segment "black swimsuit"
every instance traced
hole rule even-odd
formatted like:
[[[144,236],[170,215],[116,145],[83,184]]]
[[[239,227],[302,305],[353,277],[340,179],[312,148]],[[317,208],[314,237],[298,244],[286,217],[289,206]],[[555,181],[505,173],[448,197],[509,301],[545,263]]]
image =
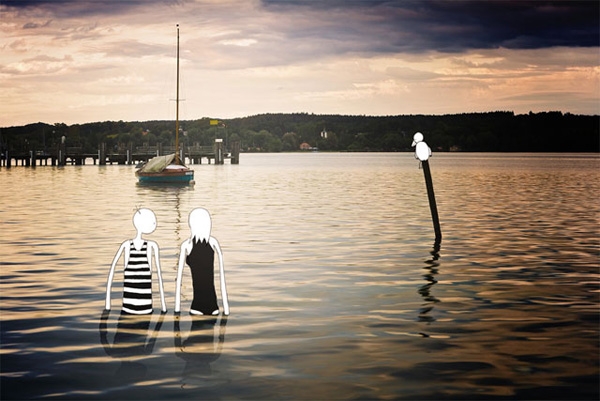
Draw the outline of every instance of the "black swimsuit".
[[[189,255],[187,256],[186,261],[190,268],[192,276],[194,293],[194,297],[191,308],[194,311],[200,312],[205,315],[209,315],[218,309],[215,287],[214,286],[214,251],[208,242],[203,241],[201,242],[195,242]]]

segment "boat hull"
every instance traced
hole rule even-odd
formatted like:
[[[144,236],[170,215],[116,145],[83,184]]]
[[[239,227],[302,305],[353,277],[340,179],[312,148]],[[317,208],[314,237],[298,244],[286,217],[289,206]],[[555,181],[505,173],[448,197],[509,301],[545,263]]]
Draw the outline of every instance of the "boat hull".
[[[188,183],[193,180],[194,176],[193,170],[177,171],[165,171],[154,173],[148,173],[140,172],[136,173],[136,174],[140,183]]]

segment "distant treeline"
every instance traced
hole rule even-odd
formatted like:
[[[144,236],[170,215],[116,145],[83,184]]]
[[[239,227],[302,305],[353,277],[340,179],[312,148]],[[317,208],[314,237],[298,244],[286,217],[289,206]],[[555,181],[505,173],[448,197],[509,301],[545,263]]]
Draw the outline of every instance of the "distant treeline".
[[[490,112],[434,116],[428,115],[372,116],[321,115],[303,113],[285,114],[266,114],[234,119],[199,119],[180,122],[180,142],[186,145],[211,145],[217,137],[223,139],[227,146],[233,141],[240,141],[242,151],[255,151],[274,152],[316,148],[327,151],[407,151],[411,149],[412,135],[422,131],[429,146],[436,151],[518,152],[600,152],[600,117],[557,112],[545,112],[516,115],[512,112]],[[141,122],[108,121],[74,125],[37,123],[19,127],[0,128],[0,148],[15,152],[56,148],[64,135],[67,147],[81,147],[86,152],[96,152],[100,143],[106,143],[109,149],[132,145],[136,147],[174,144],[175,121],[147,121]]]

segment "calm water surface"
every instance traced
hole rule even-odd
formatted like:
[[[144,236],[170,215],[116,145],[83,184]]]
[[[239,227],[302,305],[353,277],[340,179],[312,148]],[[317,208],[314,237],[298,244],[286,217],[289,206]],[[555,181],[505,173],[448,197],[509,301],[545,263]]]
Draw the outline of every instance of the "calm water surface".
[[[196,187],[176,188],[138,186],[132,166],[79,166],[0,169],[0,227],[1,399],[574,399],[599,399],[600,156],[592,155],[522,154],[436,154],[430,161],[444,238],[439,250],[435,245],[423,174],[412,154],[307,154],[242,154],[241,165],[196,165]],[[156,286],[153,316],[127,319],[119,315],[122,275],[115,274],[112,312],[103,314],[106,280],[110,264],[121,242],[136,235],[131,219],[136,206],[150,207],[158,217],[158,229],[146,237],[159,243],[169,313],[159,314]],[[187,215],[193,207],[206,207],[213,216],[213,233],[223,248],[231,311],[229,318],[193,318],[187,313],[192,296],[190,272],[184,275],[182,315],[173,315],[178,245],[188,236]]]

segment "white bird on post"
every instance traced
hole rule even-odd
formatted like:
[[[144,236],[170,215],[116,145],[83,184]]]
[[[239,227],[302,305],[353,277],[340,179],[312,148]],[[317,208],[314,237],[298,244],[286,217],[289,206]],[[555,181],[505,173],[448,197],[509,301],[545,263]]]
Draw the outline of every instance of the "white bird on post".
[[[416,132],[413,137],[412,147],[416,146],[415,151],[415,158],[421,161],[427,161],[432,154],[431,150],[427,144],[423,141],[424,137],[420,132]]]

